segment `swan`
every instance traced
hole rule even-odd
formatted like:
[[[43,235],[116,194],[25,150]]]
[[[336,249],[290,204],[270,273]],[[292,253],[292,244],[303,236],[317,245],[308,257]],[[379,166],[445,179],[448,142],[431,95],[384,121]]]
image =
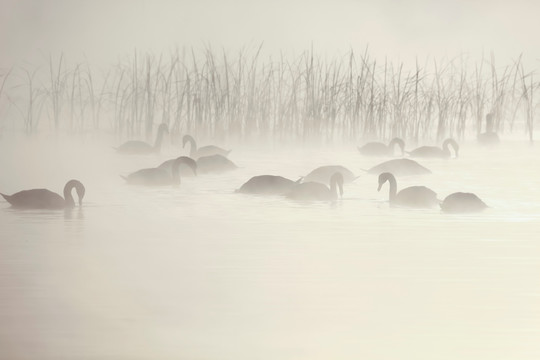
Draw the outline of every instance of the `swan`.
[[[197,166],[197,171],[199,174],[216,173],[222,173],[227,171],[234,170],[238,168],[234,163],[225,157],[221,155],[216,155],[200,157],[196,162]],[[192,168],[184,164],[180,164],[179,173],[181,177],[190,177],[198,175]],[[172,159],[164,162],[157,167],[172,172],[172,167],[176,159]]]
[[[500,140],[496,132],[493,131],[493,114],[489,112],[486,116],[486,132],[479,134],[478,134],[477,138],[480,144],[485,145],[492,145],[497,144],[501,141]]]
[[[236,192],[240,193],[251,194],[278,195],[282,195],[290,191],[293,187],[299,183],[283,177],[282,176],[268,175],[259,175],[251,178],[239,188]]]
[[[214,155],[198,157],[197,164],[200,173],[222,173],[228,171],[234,170],[238,168],[232,161],[228,159],[224,156],[219,154]]]
[[[478,196],[473,193],[456,192],[447,196],[440,205],[442,211],[450,213],[459,213],[478,212],[483,210],[488,207]]]
[[[373,167],[366,172],[378,175],[384,172],[389,172],[397,176],[402,176],[417,175],[428,174],[432,172],[412,159],[395,159],[387,161]]]
[[[189,161],[192,165],[195,160],[186,156],[181,157],[183,158],[187,158],[191,160],[191,161],[186,160],[186,161],[180,163],[178,169],[180,177],[193,177],[197,175],[198,169],[198,163],[195,171],[192,166],[188,165]],[[168,171],[172,176],[174,164],[178,158],[172,158],[174,159],[167,160],[160,164],[158,168]]]
[[[198,148],[195,139],[190,135],[184,135],[183,140],[183,148],[189,142],[191,147],[190,148],[190,157],[194,159],[204,156],[208,156],[218,154],[227,157],[231,150],[226,150],[217,146],[211,145],[205,146]]]
[[[402,156],[404,153],[404,149],[405,145],[404,141],[400,138],[395,137],[391,140],[388,145],[380,142],[371,142],[366,144],[361,147],[356,147],[362,155],[375,156],[390,156],[394,154],[395,146],[398,145],[401,149]]]
[[[397,205],[416,208],[431,208],[439,204],[436,193],[432,190],[424,186],[413,186],[403,189],[397,193],[397,184],[396,179],[392,173],[385,172],[379,175],[378,182],[378,191],[380,191],[383,185],[388,181],[390,185],[389,194],[389,201],[391,205]]]
[[[344,180],[341,173],[338,172],[332,175],[329,189],[326,185],[316,182],[307,182],[295,185],[286,195],[286,197],[296,200],[315,201],[330,201],[338,199],[338,187],[339,189],[339,195],[343,196],[343,184]]]
[[[442,148],[434,146],[423,146],[415,149],[408,153],[411,157],[434,158],[448,158],[452,155],[448,146],[452,146],[456,158],[458,157],[459,147],[458,143],[452,138],[447,138],[443,143]]]
[[[303,178],[304,182],[317,182],[328,185],[331,183],[331,178],[337,171],[342,175],[344,183],[349,183],[353,181],[357,178],[349,169],[340,165],[327,165],[316,168]]]
[[[191,168],[196,175],[197,165],[195,161],[189,157],[181,156],[173,161],[172,166],[172,171],[164,168],[150,168],[142,169],[130,174],[127,177],[121,176],[126,180],[128,184],[138,185],[155,186],[178,185],[180,184],[180,179],[179,168],[181,164],[185,164]]]
[[[73,188],[75,187],[78,197],[80,207],[82,204],[82,200],[85,194],[85,187],[79,180],[68,180],[63,189],[64,199],[58,194],[46,189],[38,189],[24,190],[11,195],[0,194],[8,202],[15,208],[34,209],[56,209],[71,208],[75,207],[75,202],[71,193]]]
[[[143,141],[139,141],[135,140],[131,141],[128,141],[116,148],[116,152],[123,154],[128,154],[132,155],[139,154],[137,155],[144,154],[159,153],[161,149],[161,146],[164,134],[169,132],[167,124],[163,123],[159,126],[155,142],[153,146]]]

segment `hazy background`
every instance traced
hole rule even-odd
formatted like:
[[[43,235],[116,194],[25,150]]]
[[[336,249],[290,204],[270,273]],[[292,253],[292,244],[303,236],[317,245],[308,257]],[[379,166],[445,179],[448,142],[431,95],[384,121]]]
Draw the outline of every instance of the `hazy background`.
[[[332,55],[352,49],[359,52],[369,46],[370,55],[412,62],[417,55],[421,60],[427,56],[452,58],[463,53],[476,58],[494,51],[498,62],[506,64],[523,53],[526,67],[537,67],[540,56],[536,38],[537,18],[540,11],[540,3],[526,0],[509,1],[433,1],[423,0],[401,1],[384,0],[372,1],[337,0],[327,1],[262,1],[240,0],[165,1],[123,0],[94,1],[50,0],[0,0],[0,66],[5,67],[21,61],[40,63],[39,55],[63,51],[72,58],[86,56],[91,63],[115,62],[121,55],[132,52],[135,47],[139,50],[160,53],[178,46],[201,46],[209,45],[230,50],[263,42],[265,51],[273,52],[296,53],[307,49],[312,45],[317,52]]]
[[[47,72],[50,53],[58,65],[61,51],[65,54],[68,83],[59,96],[63,106],[61,125],[92,128],[89,114],[71,117],[68,89],[78,89],[82,107],[89,97],[73,79],[86,80],[85,70],[72,71],[77,62],[107,68],[136,51],[156,56],[178,47],[212,48],[232,52],[264,43],[264,52],[297,55],[311,47],[322,56],[339,57],[351,50],[362,52],[368,45],[370,57],[408,62],[415,59],[489,56],[493,50],[498,67],[508,65],[522,53],[526,71],[537,70],[540,59],[537,36],[540,4],[529,1],[282,1],[88,1],[0,0],[0,81],[13,65],[13,86],[6,86],[0,109],[0,170],[0,192],[10,194],[29,188],[46,188],[59,193],[67,179],[79,178],[87,188],[83,206],[69,211],[16,211],[0,200],[0,359],[297,359],[540,360],[540,245],[540,195],[538,163],[540,148],[528,142],[525,132],[504,133],[499,147],[480,148],[474,136],[462,142],[459,159],[422,161],[434,174],[399,179],[398,188],[421,184],[432,188],[441,199],[456,191],[474,192],[491,207],[479,215],[443,215],[439,209],[415,210],[389,207],[387,186],[378,193],[376,177],[361,172],[386,159],[361,158],[354,144],[339,143],[332,146],[218,143],[233,150],[230,157],[240,168],[230,173],[183,179],[180,187],[155,189],[127,186],[120,177],[142,168],[152,167],[186,152],[167,139],[160,155],[124,157],[114,152],[121,138],[78,136],[71,132],[53,132],[50,102],[56,91],[36,76],[34,90],[45,102],[42,121],[51,132],[30,137],[21,131],[6,131],[2,138],[1,125],[25,125],[28,102],[20,93],[29,91],[25,69]],[[278,197],[260,197],[233,193],[252,176],[275,173],[295,180],[318,166],[340,163],[361,176],[345,188],[344,199],[331,204],[297,203]],[[488,111],[495,101],[488,96],[479,102]],[[120,87],[128,90],[144,83],[136,80]],[[429,84],[428,97],[436,90]]]

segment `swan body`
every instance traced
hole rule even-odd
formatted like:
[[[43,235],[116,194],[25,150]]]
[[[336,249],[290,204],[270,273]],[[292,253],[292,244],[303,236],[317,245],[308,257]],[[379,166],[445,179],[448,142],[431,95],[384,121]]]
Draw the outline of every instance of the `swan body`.
[[[402,156],[404,153],[404,149],[405,145],[404,141],[400,138],[393,138],[388,145],[380,142],[374,142],[368,143],[362,146],[357,148],[362,155],[373,156],[393,156],[395,147],[397,145],[400,147]]]
[[[344,183],[349,183],[355,180],[356,176],[348,169],[340,165],[329,165],[316,168],[303,178],[303,182],[316,182],[328,185],[331,183],[331,178],[335,173],[339,172],[342,176]]]
[[[493,131],[493,114],[489,112],[486,116],[486,131],[483,133],[478,134],[477,138],[480,144],[485,145],[494,145],[499,143],[500,141],[499,137],[495,131]]]
[[[459,147],[458,143],[453,139],[449,138],[444,141],[441,148],[434,146],[423,146],[415,149],[408,153],[411,157],[432,158],[450,158],[451,154],[449,146],[452,146],[456,158],[458,157]]]
[[[307,182],[295,185],[286,195],[289,198],[294,200],[311,201],[330,201],[338,199],[338,188],[340,197],[343,193],[343,184],[344,180],[341,173],[338,172],[332,175],[330,183],[330,188],[323,184],[318,182]]]
[[[238,168],[232,161],[221,155],[216,155],[200,157],[196,162],[197,166],[197,171],[199,174],[216,173],[221,173],[237,169]],[[179,173],[181,177],[189,177],[196,176],[197,174],[192,167],[182,163],[179,168]],[[172,159],[164,162],[157,167],[163,169],[164,169],[172,173],[172,168],[174,163],[176,159]]]
[[[228,159],[224,156],[219,154],[204,156],[198,158],[197,163],[198,168],[200,173],[221,173],[237,169],[238,168],[232,161]]]
[[[457,192],[447,196],[443,201],[440,206],[442,211],[450,213],[462,213],[479,212],[483,210],[488,207],[476,194],[470,193]]]
[[[138,141],[134,140],[132,141],[128,141],[116,148],[117,152],[122,154],[139,155],[144,154],[159,153],[161,149],[161,146],[164,134],[168,132],[168,126],[163,122],[159,127],[157,136],[155,142],[153,146],[143,141]]]
[[[75,207],[75,202],[71,193],[73,188],[75,188],[78,196],[79,205],[82,205],[82,200],[85,194],[85,187],[79,180],[71,180],[66,183],[63,191],[64,197],[47,189],[38,189],[24,190],[11,195],[1,194],[7,202],[9,202],[14,208],[29,209],[56,209],[71,208]]]
[[[204,156],[219,155],[223,155],[221,156],[227,157],[231,150],[226,150],[217,146],[213,145],[209,145],[198,148],[195,139],[190,135],[184,135],[183,140],[183,147],[185,147],[187,143],[190,143],[190,158],[197,159]]]
[[[178,169],[180,178],[181,177],[193,177],[197,175],[198,167],[197,165],[196,170],[191,166],[187,164],[187,160],[180,163]],[[177,158],[167,160],[162,163],[158,166],[158,168],[163,169],[169,172],[172,177],[174,164],[177,160]],[[193,159],[184,156],[184,158],[188,158],[192,160],[192,161],[196,163]]]
[[[417,208],[432,208],[439,204],[436,193],[432,190],[424,186],[414,186],[408,187],[397,192],[397,181],[393,174],[385,172],[379,175],[378,182],[378,191],[380,191],[385,182],[389,182],[390,186],[389,191],[389,201],[391,205],[396,205]]]
[[[237,191],[239,193],[251,194],[274,195],[281,195],[286,193],[290,191],[298,183],[286,178],[281,176],[267,175],[258,175],[260,176],[255,176],[250,179],[240,187]]]
[[[173,161],[172,166],[172,171],[167,169],[158,167],[156,168],[147,168],[139,170],[123,178],[127,181],[128,184],[137,185],[156,186],[179,185],[181,181],[180,178],[179,168],[181,164],[187,164],[196,174],[197,168],[197,163],[188,157],[182,156]]]
[[[366,171],[369,173],[378,175],[384,172],[389,172],[396,176],[406,176],[415,175],[430,174],[431,171],[413,160],[404,158],[402,159],[395,159],[384,162]]]

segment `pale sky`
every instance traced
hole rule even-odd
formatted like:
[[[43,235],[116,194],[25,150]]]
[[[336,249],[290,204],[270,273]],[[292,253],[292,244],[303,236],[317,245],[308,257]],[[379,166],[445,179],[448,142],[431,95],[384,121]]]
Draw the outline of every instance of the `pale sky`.
[[[167,52],[177,46],[191,46],[202,48],[207,44],[232,51],[246,45],[254,47],[263,41],[265,51],[301,52],[313,46],[317,53],[342,54],[352,49],[361,53],[369,44],[370,56],[408,61],[416,57],[452,58],[463,53],[473,56],[494,52],[498,62],[507,62],[523,53],[528,65],[538,67],[540,60],[537,19],[540,13],[540,1],[454,0],[435,1],[421,0],[404,1],[396,0],[324,0],[320,1],[298,0],[276,0],[268,1],[252,0],[184,0],[176,1],[154,0],[94,0],[0,0],[0,65],[4,66],[23,61],[39,62],[40,53],[53,54],[63,51],[69,56],[76,57],[85,54],[92,62],[114,62],[121,56],[129,55],[134,48],[155,53]]]

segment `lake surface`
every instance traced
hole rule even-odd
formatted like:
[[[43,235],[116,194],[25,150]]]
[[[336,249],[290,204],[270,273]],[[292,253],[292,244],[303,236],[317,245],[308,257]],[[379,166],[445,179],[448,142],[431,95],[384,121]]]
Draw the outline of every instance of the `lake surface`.
[[[118,175],[157,165],[184,152],[167,144],[159,156],[126,157],[115,154],[112,140],[36,138],[9,137],[6,133],[0,143],[0,191],[9,194],[25,189],[45,187],[60,194],[67,179],[81,179],[87,189],[83,207],[67,211],[17,211],[0,201],[0,359],[472,359],[540,359],[540,148],[523,140],[506,140],[494,148],[482,148],[471,142],[462,144],[459,159],[419,161],[434,172],[430,175],[398,178],[398,189],[413,185],[425,185],[437,192],[440,199],[455,191],[476,192],[491,208],[480,214],[450,215],[434,210],[414,210],[389,207],[387,184],[377,193],[377,178],[361,171],[387,159],[362,157],[353,144],[337,146],[234,146],[229,158],[242,168],[226,174],[183,178],[181,186],[155,189],[127,186]],[[361,176],[353,183],[345,185],[343,199],[330,203],[298,203],[281,198],[234,194],[234,190],[254,175],[275,173],[295,180],[319,165],[342,164]]]

